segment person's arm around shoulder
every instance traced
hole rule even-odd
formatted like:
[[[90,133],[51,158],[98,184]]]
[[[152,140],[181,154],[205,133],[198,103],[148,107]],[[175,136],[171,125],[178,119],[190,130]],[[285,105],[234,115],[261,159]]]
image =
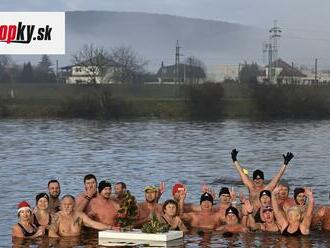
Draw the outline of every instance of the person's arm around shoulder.
[[[300,229],[302,233],[302,234],[306,235],[309,234],[309,231],[313,215],[314,201],[313,193],[311,188],[305,188],[305,192],[307,196],[308,200],[308,204],[307,209],[302,222],[300,225]]]
[[[238,151],[235,149],[233,149],[231,153],[231,156],[235,167],[238,172],[243,183],[248,188],[250,192],[254,190],[254,185],[250,178],[244,173],[238,160],[237,161],[237,157]]]
[[[91,228],[98,230],[107,230],[112,229],[112,226],[108,225],[95,221],[88,217],[85,213],[81,212],[78,213],[79,216],[82,220],[83,225],[84,225]]]

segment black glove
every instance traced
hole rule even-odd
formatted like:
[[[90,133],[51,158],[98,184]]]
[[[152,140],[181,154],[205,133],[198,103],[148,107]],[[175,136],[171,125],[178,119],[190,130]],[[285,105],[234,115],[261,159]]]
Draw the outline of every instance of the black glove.
[[[286,164],[287,166],[290,161],[294,156],[291,152],[287,152],[287,154],[285,155],[283,154],[284,162],[285,166]]]
[[[235,149],[233,149],[231,153],[231,155],[233,162],[237,161],[237,157],[238,151]]]

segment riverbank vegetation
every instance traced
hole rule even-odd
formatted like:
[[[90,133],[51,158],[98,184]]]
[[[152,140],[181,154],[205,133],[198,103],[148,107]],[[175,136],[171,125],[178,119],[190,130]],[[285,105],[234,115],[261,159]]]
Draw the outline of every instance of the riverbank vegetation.
[[[78,85],[52,84],[20,84],[4,83],[0,84],[0,116],[12,118],[32,118],[36,117],[57,118],[95,118],[108,119],[149,117],[153,118],[176,119],[208,119],[231,118],[330,118],[330,85],[275,85],[241,84],[230,82],[221,84],[208,83],[194,86],[184,85]]]

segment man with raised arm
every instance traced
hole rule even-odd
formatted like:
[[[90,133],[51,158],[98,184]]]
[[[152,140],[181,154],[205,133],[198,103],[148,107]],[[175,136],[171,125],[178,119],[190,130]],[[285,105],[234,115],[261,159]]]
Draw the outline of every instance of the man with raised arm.
[[[90,201],[91,201],[92,198],[96,197],[97,193],[97,181],[96,177],[92,174],[89,174],[84,177],[84,183],[85,191],[79,194],[76,198],[75,202],[75,206],[76,210],[84,212],[86,211]]]
[[[248,189],[249,190],[249,194],[250,200],[254,207],[254,209],[258,209],[260,207],[259,196],[260,192],[263,190],[267,190],[271,191],[275,188],[286,169],[288,164],[293,157],[294,157],[292,153],[289,152],[285,155],[283,154],[284,161],[279,171],[272,179],[267,185],[264,185],[264,175],[263,171],[259,170],[260,169],[254,171],[253,174],[253,180],[252,180],[244,173],[243,169],[237,159],[238,150],[234,149],[233,149],[231,153],[232,159],[234,163],[235,167],[238,172],[240,176],[242,181]]]
[[[113,229],[110,225],[103,224],[92,220],[84,213],[80,211],[74,210],[75,201],[74,197],[70,195],[66,195],[62,197],[61,206],[61,211],[58,212],[53,216],[51,224],[49,228],[49,237],[53,238],[64,237],[72,237],[81,235],[82,226],[87,226],[98,230],[102,230]]]

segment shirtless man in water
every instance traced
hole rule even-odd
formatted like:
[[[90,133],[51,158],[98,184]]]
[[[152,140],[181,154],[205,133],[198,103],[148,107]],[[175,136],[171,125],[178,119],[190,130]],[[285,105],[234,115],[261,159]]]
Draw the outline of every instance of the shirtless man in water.
[[[240,176],[242,181],[248,189],[249,191],[249,196],[250,200],[253,205],[254,209],[256,209],[260,208],[259,195],[262,190],[267,190],[271,191],[275,188],[286,169],[288,164],[293,157],[294,157],[292,153],[289,152],[285,155],[283,155],[284,161],[278,173],[272,179],[267,185],[264,185],[264,175],[263,171],[259,170],[255,170],[253,173],[253,180],[252,180],[244,173],[243,169],[237,159],[238,150],[234,149],[233,149],[231,153],[232,159],[234,163],[235,167],[238,172]]]
[[[219,203],[215,208],[214,206],[214,211],[218,212],[221,218],[221,222],[225,222],[226,216],[225,214],[227,209],[231,206],[231,203],[234,199],[236,197],[234,192],[231,192],[228,187],[223,187],[220,189],[219,196]]]
[[[62,199],[61,204],[61,211],[57,212],[52,218],[52,222],[49,228],[49,237],[57,238],[60,237],[70,237],[79,236],[83,225],[89,227],[99,230],[103,230],[112,229],[110,225],[103,224],[92,220],[84,213],[76,210],[74,210],[75,201],[73,196],[69,195],[65,195]]]
[[[97,181],[96,177],[92,174],[89,174],[84,177],[84,183],[85,191],[81,193],[76,197],[75,204],[75,209],[79,211],[85,212],[88,206],[88,205],[92,198],[96,197],[97,193]]]
[[[119,203],[117,204],[121,204],[124,198],[127,188],[125,183],[123,182],[117,182],[114,187],[114,189],[115,197],[113,199]]]
[[[200,228],[214,230],[220,225],[221,221],[220,214],[212,210],[213,200],[213,198],[211,194],[206,192],[207,193],[202,194],[200,200],[200,202],[201,210],[187,213],[182,212],[182,210],[180,211],[181,217],[183,221],[189,223],[191,227]],[[183,194],[180,200],[179,204],[179,208],[183,209],[185,197],[185,194]]]
[[[113,226],[115,224],[118,210],[120,208],[118,203],[114,200],[110,198],[111,196],[111,183],[107,181],[101,181],[98,186],[98,195],[91,200],[87,208],[86,212],[89,217],[96,221],[109,225]]]
[[[145,223],[149,221],[150,220],[150,216],[153,212],[154,213],[159,217],[162,212],[162,207],[161,205],[157,203],[158,197],[158,191],[159,191],[158,187],[154,186],[148,186],[144,188],[145,196],[145,201],[141,203],[138,203],[138,218],[136,224],[135,222],[135,227],[139,228],[140,227]]]
[[[49,210],[52,214],[53,213],[60,211],[60,201],[59,196],[61,192],[60,188],[60,184],[57,180],[53,179],[48,182],[49,201]]]

